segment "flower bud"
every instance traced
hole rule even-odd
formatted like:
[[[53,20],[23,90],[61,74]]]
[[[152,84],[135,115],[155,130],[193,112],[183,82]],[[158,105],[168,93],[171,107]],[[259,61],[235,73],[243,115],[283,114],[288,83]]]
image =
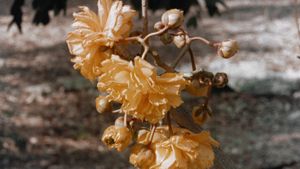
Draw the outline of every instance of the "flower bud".
[[[96,99],[95,104],[96,102],[96,108],[99,113],[103,113],[111,110],[111,106],[109,101],[108,100],[105,96],[98,96]]]
[[[200,125],[204,124],[210,117],[212,113],[212,111],[210,107],[205,105],[200,105],[202,106],[197,106],[193,108],[192,112],[192,116],[194,121],[195,122]]]
[[[138,145],[133,146],[131,152],[129,160],[131,164],[132,164],[136,167],[142,169],[148,169],[154,164],[155,160],[155,155],[153,151],[149,148],[147,146],[140,144],[136,144]]]
[[[183,48],[181,47],[185,46],[186,42],[186,35],[182,34],[174,36],[173,41],[173,43],[179,48]]]
[[[194,96],[202,97],[206,97],[208,94],[209,90],[209,86],[203,86],[199,84],[199,81],[195,80],[191,80],[193,81],[190,81],[187,85],[185,90],[190,94]]]
[[[121,152],[122,151],[130,144],[132,138],[132,134],[130,130],[126,127],[122,127],[110,126],[104,132],[102,138],[102,142],[110,148],[115,148],[119,151]]]
[[[216,74],[213,79],[213,85],[218,88],[222,88],[226,86],[228,82],[228,77],[226,73],[216,73]]]
[[[168,33],[164,33],[164,34],[160,36],[160,40],[166,45],[171,43],[173,41],[173,37]]]
[[[229,40],[221,42],[218,50],[218,55],[222,57],[228,59],[226,58],[231,58],[233,56],[238,52],[239,48],[238,44],[236,40]]]
[[[160,21],[158,23],[157,21],[154,25],[154,29],[157,31],[162,29],[166,26]]]
[[[124,121],[124,117],[122,116],[120,117],[118,117],[115,121],[115,126],[118,127],[125,127]]]
[[[176,9],[172,9],[167,11],[162,15],[162,16],[161,20],[164,25],[170,27],[171,29],[175,29],[181,26],[184,20],[184,18],[183,11]]]

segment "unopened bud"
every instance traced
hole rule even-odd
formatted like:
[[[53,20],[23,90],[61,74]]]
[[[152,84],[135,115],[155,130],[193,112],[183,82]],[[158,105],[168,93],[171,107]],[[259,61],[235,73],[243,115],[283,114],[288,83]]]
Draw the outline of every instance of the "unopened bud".
[[[187,38],[186,36],[187,35],[182,34],[174,36],[173,41],[173,43],[179,48],[183,48],[181,47],[185,46]]]
[[[121,152],[122,151],[130,144],[132,138],[132,134],[130,130],[128,128],[124,127],[109,126],[104,132],[102,138],[103,143],[109,147],[110,148],[115,148],[119,151]]]
[[[115,121],[115,126],[118,127],[125,127],[124,121],[124,117],[120,116],[122,117],[118,117]]]
[[[194,107],[192,111],[192,115],[194,122],[195,122],[200,125],[204,124],[211,116],[212,115],[212,111],[210,107],[206,105],[202,104],[204,105]]]
[[[199,81],[194,79],[195,80],[190,81],[190,83],[188,83],[185,90],[190,94],[194,96],[203,97],[207,97],[209,93],[209,86],[200,84]]]
[[[172,43],[173,39],[173,37],[168,33],[164,33],[164,34],[160,36],[160,40],[166,45]]]
[[[95,104],[96,102],[96,108],[99,113],[103,113],[111,110],[111,106],[108,100],[105,96],[98,96],[96,99]]]
[[[171,29],[175,29],[181,26],[184,20],[184,18],[183,11],[176,9],[172,9],[167,11],[162,15],[162,16],[161,20],[164,25],[170,27]]]
[[[213,79],[213,85],[218,88],[222,88],[226,86],[228,82],[228,78],[227,74],[223,73],[216,73],[216,74]]]
[[[239,48],[238,44],[236,40],[229,40],[221,42],[218,50],[218,55],[222,57],[228,59],[226,58],[231,58],[233,56],[238,52]]]
[[[165,26],[160,20],[158,23],[157,21],[154,25],[154,29],[158,31],[159,30],[163,29]]]

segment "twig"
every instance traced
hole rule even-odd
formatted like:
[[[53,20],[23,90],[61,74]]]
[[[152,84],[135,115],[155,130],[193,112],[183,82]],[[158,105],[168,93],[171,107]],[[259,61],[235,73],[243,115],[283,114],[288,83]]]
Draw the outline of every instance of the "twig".
[[[157,126],[156,124],[155,124],[151,126],[151,129],[149,142],[148,146],[150,146],[152,142],[154,136]]]
[[[162,28],[164,29],[159,30],[156,32],[149,33],[144,39],[146,41],[151,37],[158,35],[160,35],[166,32],[169,28],[170,27],[165,26],[167,27]]]
[[[171,118],[170,113],[169,111],[167,114],[167,120],[169,132],[169,136],[170,138],[173,134],[173,130],[171,122]]]
[[[294,5],[295,15],[294,16],[297,30],[298,36],[298,48],[300,51],[300,27],[299,22],[298,7],[298,0],[294,0]]]
[[[149,50],[149,46],[144,39],[139,36],[135,36],[133,37],[129,37],[123,40],[122,42],[135,41],[139,42],[143,47],[143,49],[142,58],[144,59]]]
[[[120,113],[121,111],[121,109],[116,109],[118,110],[113,110],[112,113]]]
[[[214,43],[202,37],[193,37],[186,39],[186,43],[185,47],[181,50],[179,54],[176,58],[174,63],[172,65],[173,68],[175,68],[186,53],[188,50],[191,55],[190,50],[191,52],[190,46],[192,42],[197,41],[201,42],[209,46],[214,48],[218,48],[218,43]]]
[[[154,36],[163,34],[165,32],[170,28],[166,27],[156,32],[153,32],[149,34],[145,37],[144,36],[143,43],[145,44],[144,46],[144,50],[142,55],[142,59],[144,59],[149,51],[149,49],[150,49],[148,40],[149,38]]]
[[[209,46],[214,47],[216,46],[213,44],[216,44],[202,37],[192,37],[188,40],[190,40],[190,42],[197,41],[201,42]]]
[[[189,48],[189,44],[187,44],[180,52],[178,56],[176,58],[173,64],[172,63],[172,68],[175,69],[178,64],[183,57],[186,53]]]
[[[127,127],[127,113],[125,113],[124,116],[124,126]]]
[[[142,34],[144,38],[148,33],[148,0],[142,0],[141,6],[142,10],[142,14],[143,26],[143,32]],[[149,49],[148,45],[148,41],[143,41],[142,43],[143,47],[142,52],[143,50],[142,59],[144,59],[145,58],[147,54]]]
[[[149,46],[147,45],[142,45],[144,46],[144,50],[142,55],[142,59],[145,59],[146,56],[149,51]]]
[[[148,0],[142,0],[142,11],[143,27],[143,36],[145,37],[148,33]]]
[[[207,97],[205,98],[204,105],[207,107],[209,104],[209,102],[211,98],[212,86],[212,82],[210,82],[208,86]]]
[[[122,42],[124,43],[125,41],[125,43],[129,41],[136,41],[140,43],[143,47],[142,59],[146,59],[145,58],[150,49],[148,40],[150,39],[148,38],[155,36],[160,35],[167,31],[169,28],[170,27],[166,27],[156,32],[153,32],[149,34],[145,37],[143,38],[140,36],[135,36],[126,38],[123,40],[119,42],[123,43]]]
[[[189,50],[189,53],[191,58],[192,70],[195,71],[196,69],[196,65],[194,55],[192,50],[190,46],[188,50]]]

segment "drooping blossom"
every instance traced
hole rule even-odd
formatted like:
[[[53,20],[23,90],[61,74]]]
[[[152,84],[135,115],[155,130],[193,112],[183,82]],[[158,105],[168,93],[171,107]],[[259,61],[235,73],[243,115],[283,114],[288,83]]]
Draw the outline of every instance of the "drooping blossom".
[[[129,160],[131,164],[132,164],[136,167],[140,169],[150,169],[150,168],[155,162],[155,156],[154,151],[147,146],[148,145],[136,144],[131,148],[131,152]]]
[[[214,157],[213,147],[217,146],[220,144],[211,137],[209,132],[205,131],[198,133],[193,133],[188,130],[180,128],[173,128],[174,134],[170,137],[167,136],[168,131],[168,127],[159,127],[154,134],[152,142],[150,147],[148,146],[149,151],[153,152],[155,155],[155,160],[151,163],[146,165],[151,169],[208,169],[212,166],[215,156]],[[147,143],[150,136],[150,132],[143,130],[138,136],[137,142],[140,144],[144,144]],[[139,164],[136,159],[135,164]],[[134,153],[137,154],[137,148]],[[143,159],[141,156],[139,159]],[[143,165],[140,167],[143,168]]]
[[[77,13],[74,13],[75,20],[72,26],[76,29],[69,33],[66,41],[69,49],[70,53],[75,56],[72,60],[75,69],[79,69],[83,76],[90,80],[93,80],[102,73],[99,70],[102,61],[110,57],[111,53],[109,49],[113,47],[115,43],[122,39],[127,37],[129,34],[133,25],[132,19],[136,12],[126,5],[123,5],[122,1],[106,0],[98,0],[98,15],[92,11],[87,7],[80,7],[81,11]]]
[[[154,66],[139,57],[134,58],[134,63],[126,61],[114,55],[111,59],[103,61],[101,70],[104,72],[98,79],[98,87],[100,91],[107,92],[109,100],[118,102],[122,104],[121,108],[122,112],[129,114],[136,118],[147,121],[151,123],[155,123],[164,118],[165,114],[173,107],[174,108],[179,106],[182,102],[180,95],[181,91],[185,88],[186,82],[182,75],[177,73],[165,73],[161,75],[158,75]]]
[[[104,132],[102,138],[102,142],[110,148],[115,148],[116,150],[121,152],[122,151],[126,148],[127,148],[130,143],[132,139],[132,134],[130,130],[126,127],[125,126],[121,127],[113,125],[113,126],[108,127]]]

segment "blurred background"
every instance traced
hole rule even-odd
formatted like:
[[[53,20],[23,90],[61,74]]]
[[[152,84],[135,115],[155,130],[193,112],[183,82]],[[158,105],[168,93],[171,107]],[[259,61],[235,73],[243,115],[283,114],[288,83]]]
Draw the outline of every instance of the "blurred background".
[[[51,22],[46,26],[41,25],[37,26],[31,23],[34,13],[31,7],[31,1],[25,1],[23,21],[23,35],[14,24],[8,32],[7,26],[11,20],[10,11],[13,0],[0,0],[0,169],[129,169],[128,152],[120,153],[108,150],[99,140],[103,131],[114,119],[110,116],[104,116],[97,113],[93,102],[98,94],[94,84],[82,78],[80,74],[72,68],[71,58],[65,43],[66,34],[71,30],[72,13],[78,10],[77,5],[87,5],[96,11],[95,0],[69,0],[66,16],[60,15],[54,18],[51,12]],[[300,169],[300,59],[296,58],[300,54],[295,15],[297,5],[291,0],[226,0],[228,8],[220,7],[221,16],[209,17],[202,3],[201,15],[197,19],[198,26],[188,28],[192,35],[199,35],[215,41],[221,41],[227,39],[236,39],[240,45],[240,51],[233,59],[225,60],[216,56],[212,50],[199,44],[194,44],[193,47],[198,67],[213,72],[226,72],[229,77],[229,85],[232,90],[215,92],[212,102],[213,117],[205,126],[221,144],[224,151],[237,169]],[[179,50],[173,46],[161,47],[161,43],[157,41],[153,45],[159,48],[160,54],[167,63],[173,60]],[[187,98],[183,110],[190,111],[192,104],[202,103],[195,98]],[[187,56],[178,68],[183,71],[191,71]],[[159,10],[150,14],[151,23],[158,21],[163,10]],[[193,7],[186,17],[193,17],[198,7]],[[140,22],[137,17],[136,22],[138,27]]]

